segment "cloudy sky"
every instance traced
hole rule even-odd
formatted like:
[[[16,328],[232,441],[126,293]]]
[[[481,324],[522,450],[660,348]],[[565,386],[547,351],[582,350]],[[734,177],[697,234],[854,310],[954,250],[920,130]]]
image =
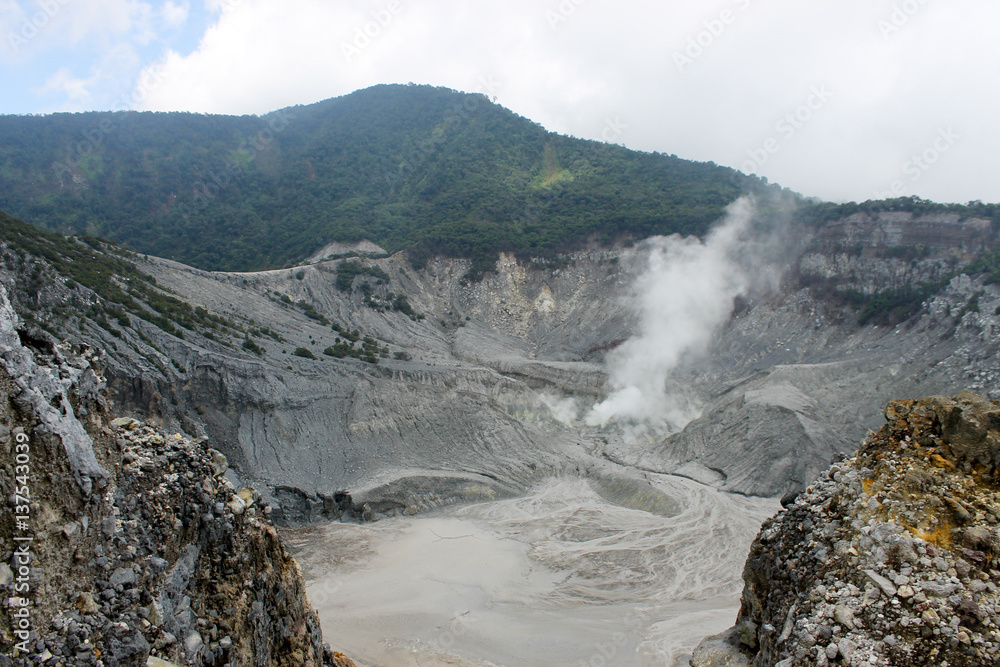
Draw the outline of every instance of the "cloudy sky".
[[[543,0],[0,0],[0,113],[42,113],[107,109],[174,110],[251,115],[339,96],[380,82],[425,83],[496,96],[500,103],[556,132],[727,165],[760,175],[805,194],[842,202],[909,194],[946,202],[999,201],[1000,103],[1000,2],[983,0]]]

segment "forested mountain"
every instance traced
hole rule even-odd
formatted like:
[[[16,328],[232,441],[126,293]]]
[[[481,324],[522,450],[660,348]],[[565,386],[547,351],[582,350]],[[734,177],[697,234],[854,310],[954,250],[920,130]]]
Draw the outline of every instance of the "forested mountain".
[[[500,249],[542,256],[587,242],[674,232],[701,233],[738,194],[766,188],[759,180],[719,166],[558,135],[480,96],[427,86],[382,85],[312,105],[292,107],[260,117],[170,113],[111,112],[0,117],[0,209],[59,232],[94,235],[116,240],[139,252],[168,257],[203,268],[236,270],[280,267],[299,260],[330,241],[372,240],[393,251],[407,248],[418,263],[432,254],[469,257],[481,268],[489,266]]]

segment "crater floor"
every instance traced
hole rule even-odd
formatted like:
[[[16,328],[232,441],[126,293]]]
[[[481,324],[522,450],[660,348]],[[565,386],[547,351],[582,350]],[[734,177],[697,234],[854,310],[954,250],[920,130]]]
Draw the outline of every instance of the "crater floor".
[[[743,562],[762,521],[778,509],[777,501],[728,494],[683,478],[651,474],[650,486],[675,502],[679,511],[672,517],[646,510],[664,506],[652,493],[624,507],[637,497],[601,493],[597,482],[579,477],[549,478],[518,498],[443,509],[414,517],[393,518],[370,524],[335,523],[288,530],[284,534],[304,572],[309,598],[319,612],[325,636],[362,666],[402,667],[440,665],[683,665],[702,636],[729,627],[737,616]]]

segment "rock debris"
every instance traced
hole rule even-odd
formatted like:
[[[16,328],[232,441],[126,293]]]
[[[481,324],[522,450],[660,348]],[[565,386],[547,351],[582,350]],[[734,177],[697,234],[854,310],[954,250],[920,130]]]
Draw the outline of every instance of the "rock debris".
[[[727,632],[705,641],[696,653],[692,665],[804,666],[849,665],[853,667],[929,665],[955,667],[1000,664],[1000,475],[1000,403],[964,391],[953,398],[937,396],[917,400],[891,401],[885,411],[887,424],[867,437],[853,458],[834,464],[775,518],[765,522],[752,548],[744,571],[745,587],[737,626]]]

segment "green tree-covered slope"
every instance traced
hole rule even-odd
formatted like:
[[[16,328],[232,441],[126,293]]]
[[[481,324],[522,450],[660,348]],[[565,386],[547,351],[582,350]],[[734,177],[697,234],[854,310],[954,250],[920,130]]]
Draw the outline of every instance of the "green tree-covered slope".
[[[417,263],[434,254],[471,257],[479,270],[487,267],[502,249],[538,256],[569,249],[586,242],[669,233],[700,234],[741,193],[764,190],[764,183],[727,168],[558,135],[479,96],[426,86],[385,85],[307,106],[296,106],[263,116],[215,116],[199,114],[119,112],[0,117],[0,209],[55,231],[107,237],[140,252],[168,257],[207,269],[245,270],[281,267],[301,259],[330,241],[372,240],[391,250],[408,249]]]

